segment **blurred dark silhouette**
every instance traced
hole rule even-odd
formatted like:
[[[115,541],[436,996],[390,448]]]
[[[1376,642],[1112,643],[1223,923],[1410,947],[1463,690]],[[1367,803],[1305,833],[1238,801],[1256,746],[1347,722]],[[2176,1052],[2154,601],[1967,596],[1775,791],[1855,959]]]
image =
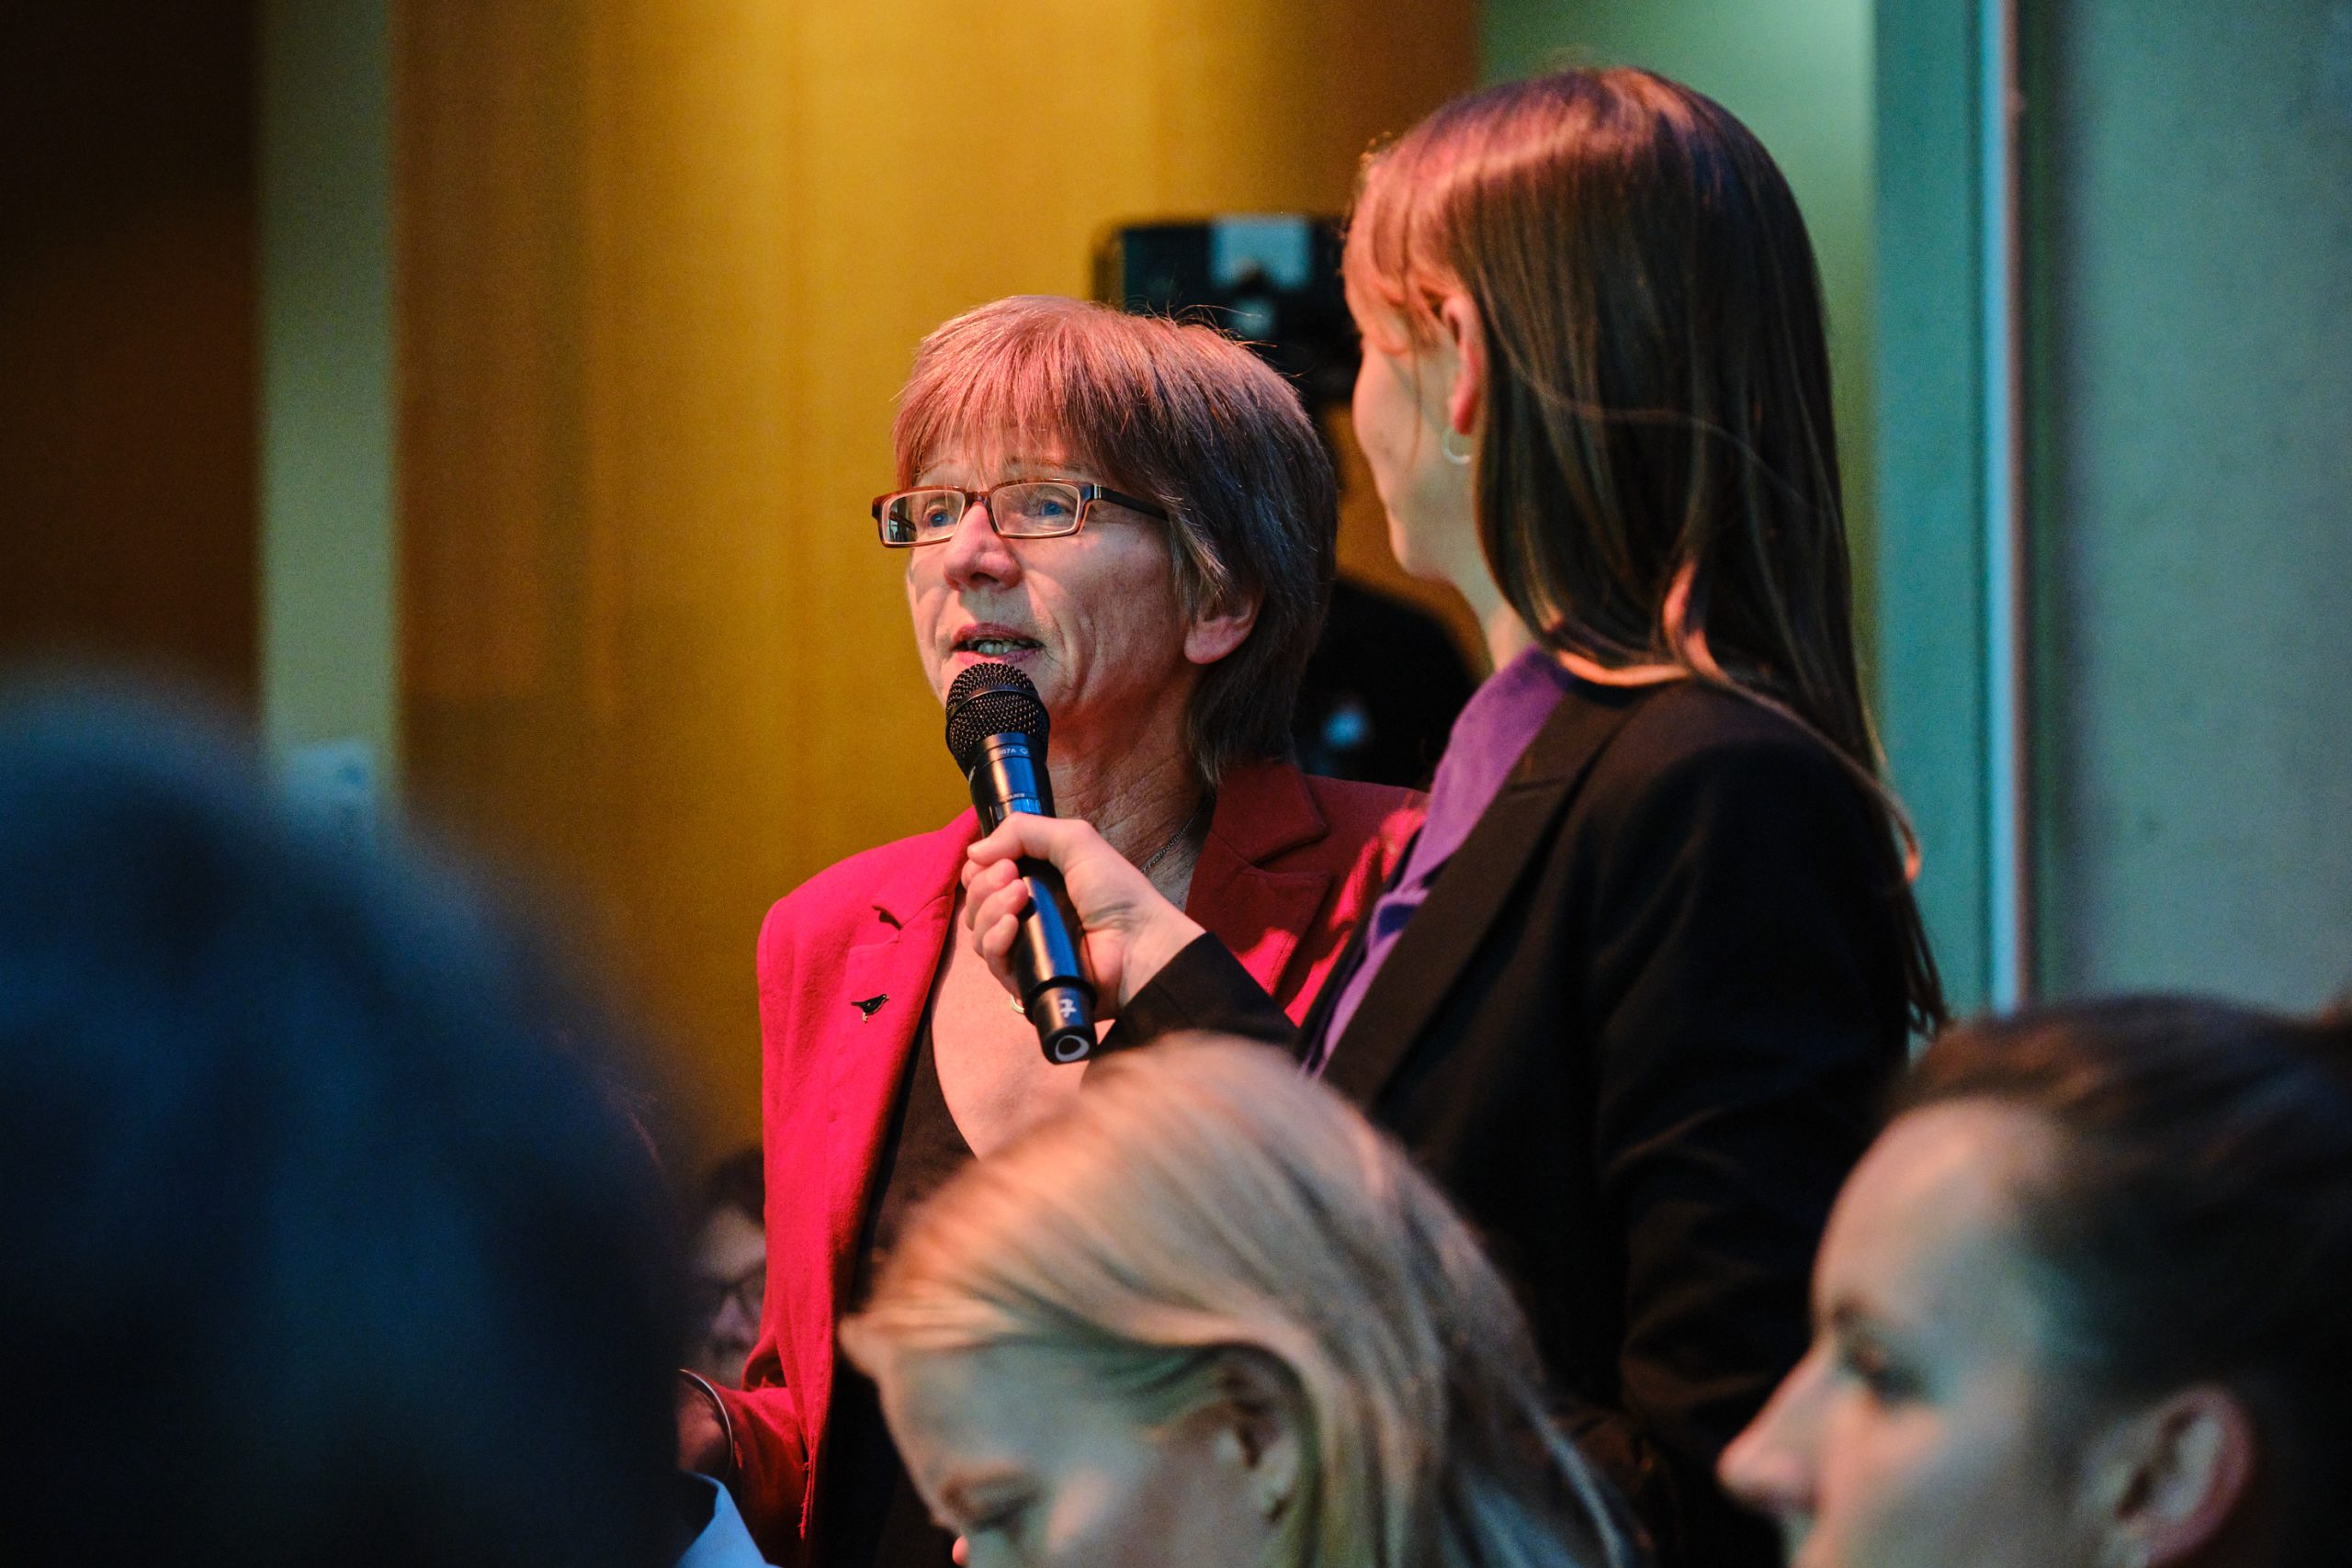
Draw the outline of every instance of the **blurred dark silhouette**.
[[[1336,581],[1323,633],[1305,671],[1293,727],[1298,765],[1308,773],[1427,789],[1455,718],[1477,683],[1449,633],[1434,617],[1404,601],[1343,577]]]
[[[1204,220],[1133,223],[1109,230],[1099,240],[1093,260],[1095,298],[1127,311],[1202,318],[1243,341],[1296,386],[1310,415],[1349,401],[1360,358],[1358,336],[1348,310],[1340,270],[1343,230],[1340,219],[1328,215],[1275,213],[1227,215]]]
[[[616,1085],[608,1025],[533,947],[407,852],[354,856],[276,803],[249,758],[206,727],[152,705],[0,693],[0,1301],[1,1544],[9,1563],[656,1564],[673,1551],[673,1359],[678,1341],[673,1225],[649,1150]]]

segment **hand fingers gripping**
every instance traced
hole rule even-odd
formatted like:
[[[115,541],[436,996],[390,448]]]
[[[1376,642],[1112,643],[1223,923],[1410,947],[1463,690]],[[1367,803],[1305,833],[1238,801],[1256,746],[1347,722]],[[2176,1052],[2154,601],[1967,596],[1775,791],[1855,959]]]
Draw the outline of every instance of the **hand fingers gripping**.
[[[1087,958],[1107,1011],[1114,1011],[1171,955],[1201,932],[1201,927],[1159,894],[1148,878],[1084,820],[1013,816],[970,850],[966,905],[983,954],[1002,976],[999,955],[1009,952],[1014,933],[1012,922],[1026,906],[1026,890],[1018,880],[1017,861],[1023,857],[1049,863],[1059,871],[1073,910],[1082,929]],[[1139,952],[1147,960],[1139,965],[1128,961]]]
[[[1146,876],[1130,863],[1084,820],[1013,816],[972,848],[970,855],[976,879],[992,868],[1025,859],[1048,863],[1059,872],[1076,914],[1090,933],[1106,923],[1125,923],[1137,908],[1162,902]]]
[[[1013,989],[1011,963],[1013,940],[1021,931],[1021,917],[1030,904],[1028,883],[1017,875],[1011,860],[974,874],[974,886],[964,919],[971,922],[971,940],[1005,989]]]
[[[961,872],[964,892],[966,922],[976,931],[981,929],[980,911],[988,902],[1009,888],[1022,889],[1025,903],[1025,886],[1021,877],[1015,862],[1008,859],[983,865],[976,860],[967,859]]]
[[[967,853],[974,865],[983,867],[1025,856],[1048,861],[1068,874],[1074,864],[1085,864],[1098,854],[1120,858],[1091,824],[1080,819],[1013,814],[986,837],[975,843]]]

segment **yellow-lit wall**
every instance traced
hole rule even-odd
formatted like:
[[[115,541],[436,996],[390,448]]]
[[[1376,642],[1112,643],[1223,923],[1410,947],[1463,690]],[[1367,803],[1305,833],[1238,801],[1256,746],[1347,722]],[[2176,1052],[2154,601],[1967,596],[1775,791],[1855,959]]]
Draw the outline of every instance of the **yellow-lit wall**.
[[[906,629],[897,562],[876,546],[865,502],[888,483],[891,400],[921,333],[966,307],[1014,291],[1085,292],[1093,240],[1119,220],[1230,210],[1342,209],[1362,149],[1474,80],[1477,14],[1472,0],[890,0],[722,5],[638,0],[556,8],[531,0],[413,0],[398,9],[403,739],[410,800],[424,818],[576,901],[616,973],[678,1046],[674,1095],[701,1101],[714,1134],[749,1138],[758,1117],[752,942],[765,905],[818,868],[859,848],[944,820],[960,796]],[[1360,497],[1347,557],[1377,561]]]

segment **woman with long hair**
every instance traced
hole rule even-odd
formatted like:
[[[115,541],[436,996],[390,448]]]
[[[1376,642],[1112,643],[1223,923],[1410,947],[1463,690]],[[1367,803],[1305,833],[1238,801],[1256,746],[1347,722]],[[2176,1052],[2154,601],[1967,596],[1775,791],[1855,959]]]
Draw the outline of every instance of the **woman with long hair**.
[[[1119,1562],[1136,1568],[1602,1568],[1632,1560],[1605,1487],[1553,1425],[1539,1391],[1534,1350],[1509,1292],[1458,1217],[1392,1141],[1273,1051],[1234,1042],[1192,1041],[1105,1063],[1080,1097],[991,1159],[967,1168],[918,1213],[882,1272],[871,1304],[843,1326],[845,1347],[876,1379],[902,1452],[934,1512],[960,1536],[970,1568]]]
[[[1397,1133],[1488,1237],[1530,1301],[1534,1333],[1577,1438],[1628,1492],[1666,1562],[1770,1563],[1770,1536],[1713,1483],[1713,1461],[1804,1349],[1805,1272],[1832,1197],[1871,1134],[1874,1099],[1944,1007],[1908,880],[1910,834],[1880,776],[1854,657],[1849,575],[1818,278],[1797,205],[1768,153],[1720,105],[1655,74],[1623,70],[1555,73],[1458,98],[1368,160],[1343,262],[1351,306],[1365,340],[1354,417],[1404,566],[1458,588],[1484,624],[1497,669],[1463,714],[1437,773],[1425,827],[1301,1030],[1291,1032],[1221,948],[1075,823],[1023,818],[973,848],[966,908],[985,956],[1005,953],[1024,898],[1011,861],[1042,854],[1063,869],[1099,985],[1119,1012],[1113,1049],[1176,1027],[1215,1027],[1296,1043],[1305,1061]]]

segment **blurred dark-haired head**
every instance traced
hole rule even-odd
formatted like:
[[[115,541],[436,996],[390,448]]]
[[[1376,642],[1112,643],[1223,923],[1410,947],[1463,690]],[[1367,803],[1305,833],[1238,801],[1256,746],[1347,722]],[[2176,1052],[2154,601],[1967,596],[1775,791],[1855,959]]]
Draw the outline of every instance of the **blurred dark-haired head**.
[[[1724,1461],[1732,1486],[1776,1515],[1808,1561],[1855,1565],[1900,1561],[2092,1565],[2120,1561],[2314,1568],[2342,1561],[2334,1495],[2352,1466],[2352,1024],[2178,997],[2143,997],[2046,1008],[1954,1029],[1928,1050],[1904,1085],[1891,1122],[1840,1194],[1815,1272],[1815,1348]]]
[[[242,748],[170,711],[82,696],[0,694],[0,1379],[11,1462],[0,1470],[0,1531],[12,1562],[659,1562],[665,1536],[675,1327],[668,1226],[655,1171],[616,1090],[608,1027],[529,945],[411,855],[344,851],[277,803]]]
[[[2264,1496],[2279,1509],[2279,1540],[2303,1542],[2273,1561],[2318,1564],[2339,1549],[2314,1533],[2334,1483],[2352,1473],[2352,1335],[2345,1331],[2352,1291],[2352,1021],[2296,1018],[2213,1000],[2145,996],[2060,1007],[1956,1030],[1924,1056],[1903,1092],[1906,1111],[1980,1098],[2027,1111],[2055,1128],[2052,1158],[2022,1182],[2021,1209],[2028,1244],[2048,1279],[2052,1357],[2087,1398],[2106,1402],[2148,1400],[2199,1381],[2227,1385],[2247,1403],[2261,1434]]]

